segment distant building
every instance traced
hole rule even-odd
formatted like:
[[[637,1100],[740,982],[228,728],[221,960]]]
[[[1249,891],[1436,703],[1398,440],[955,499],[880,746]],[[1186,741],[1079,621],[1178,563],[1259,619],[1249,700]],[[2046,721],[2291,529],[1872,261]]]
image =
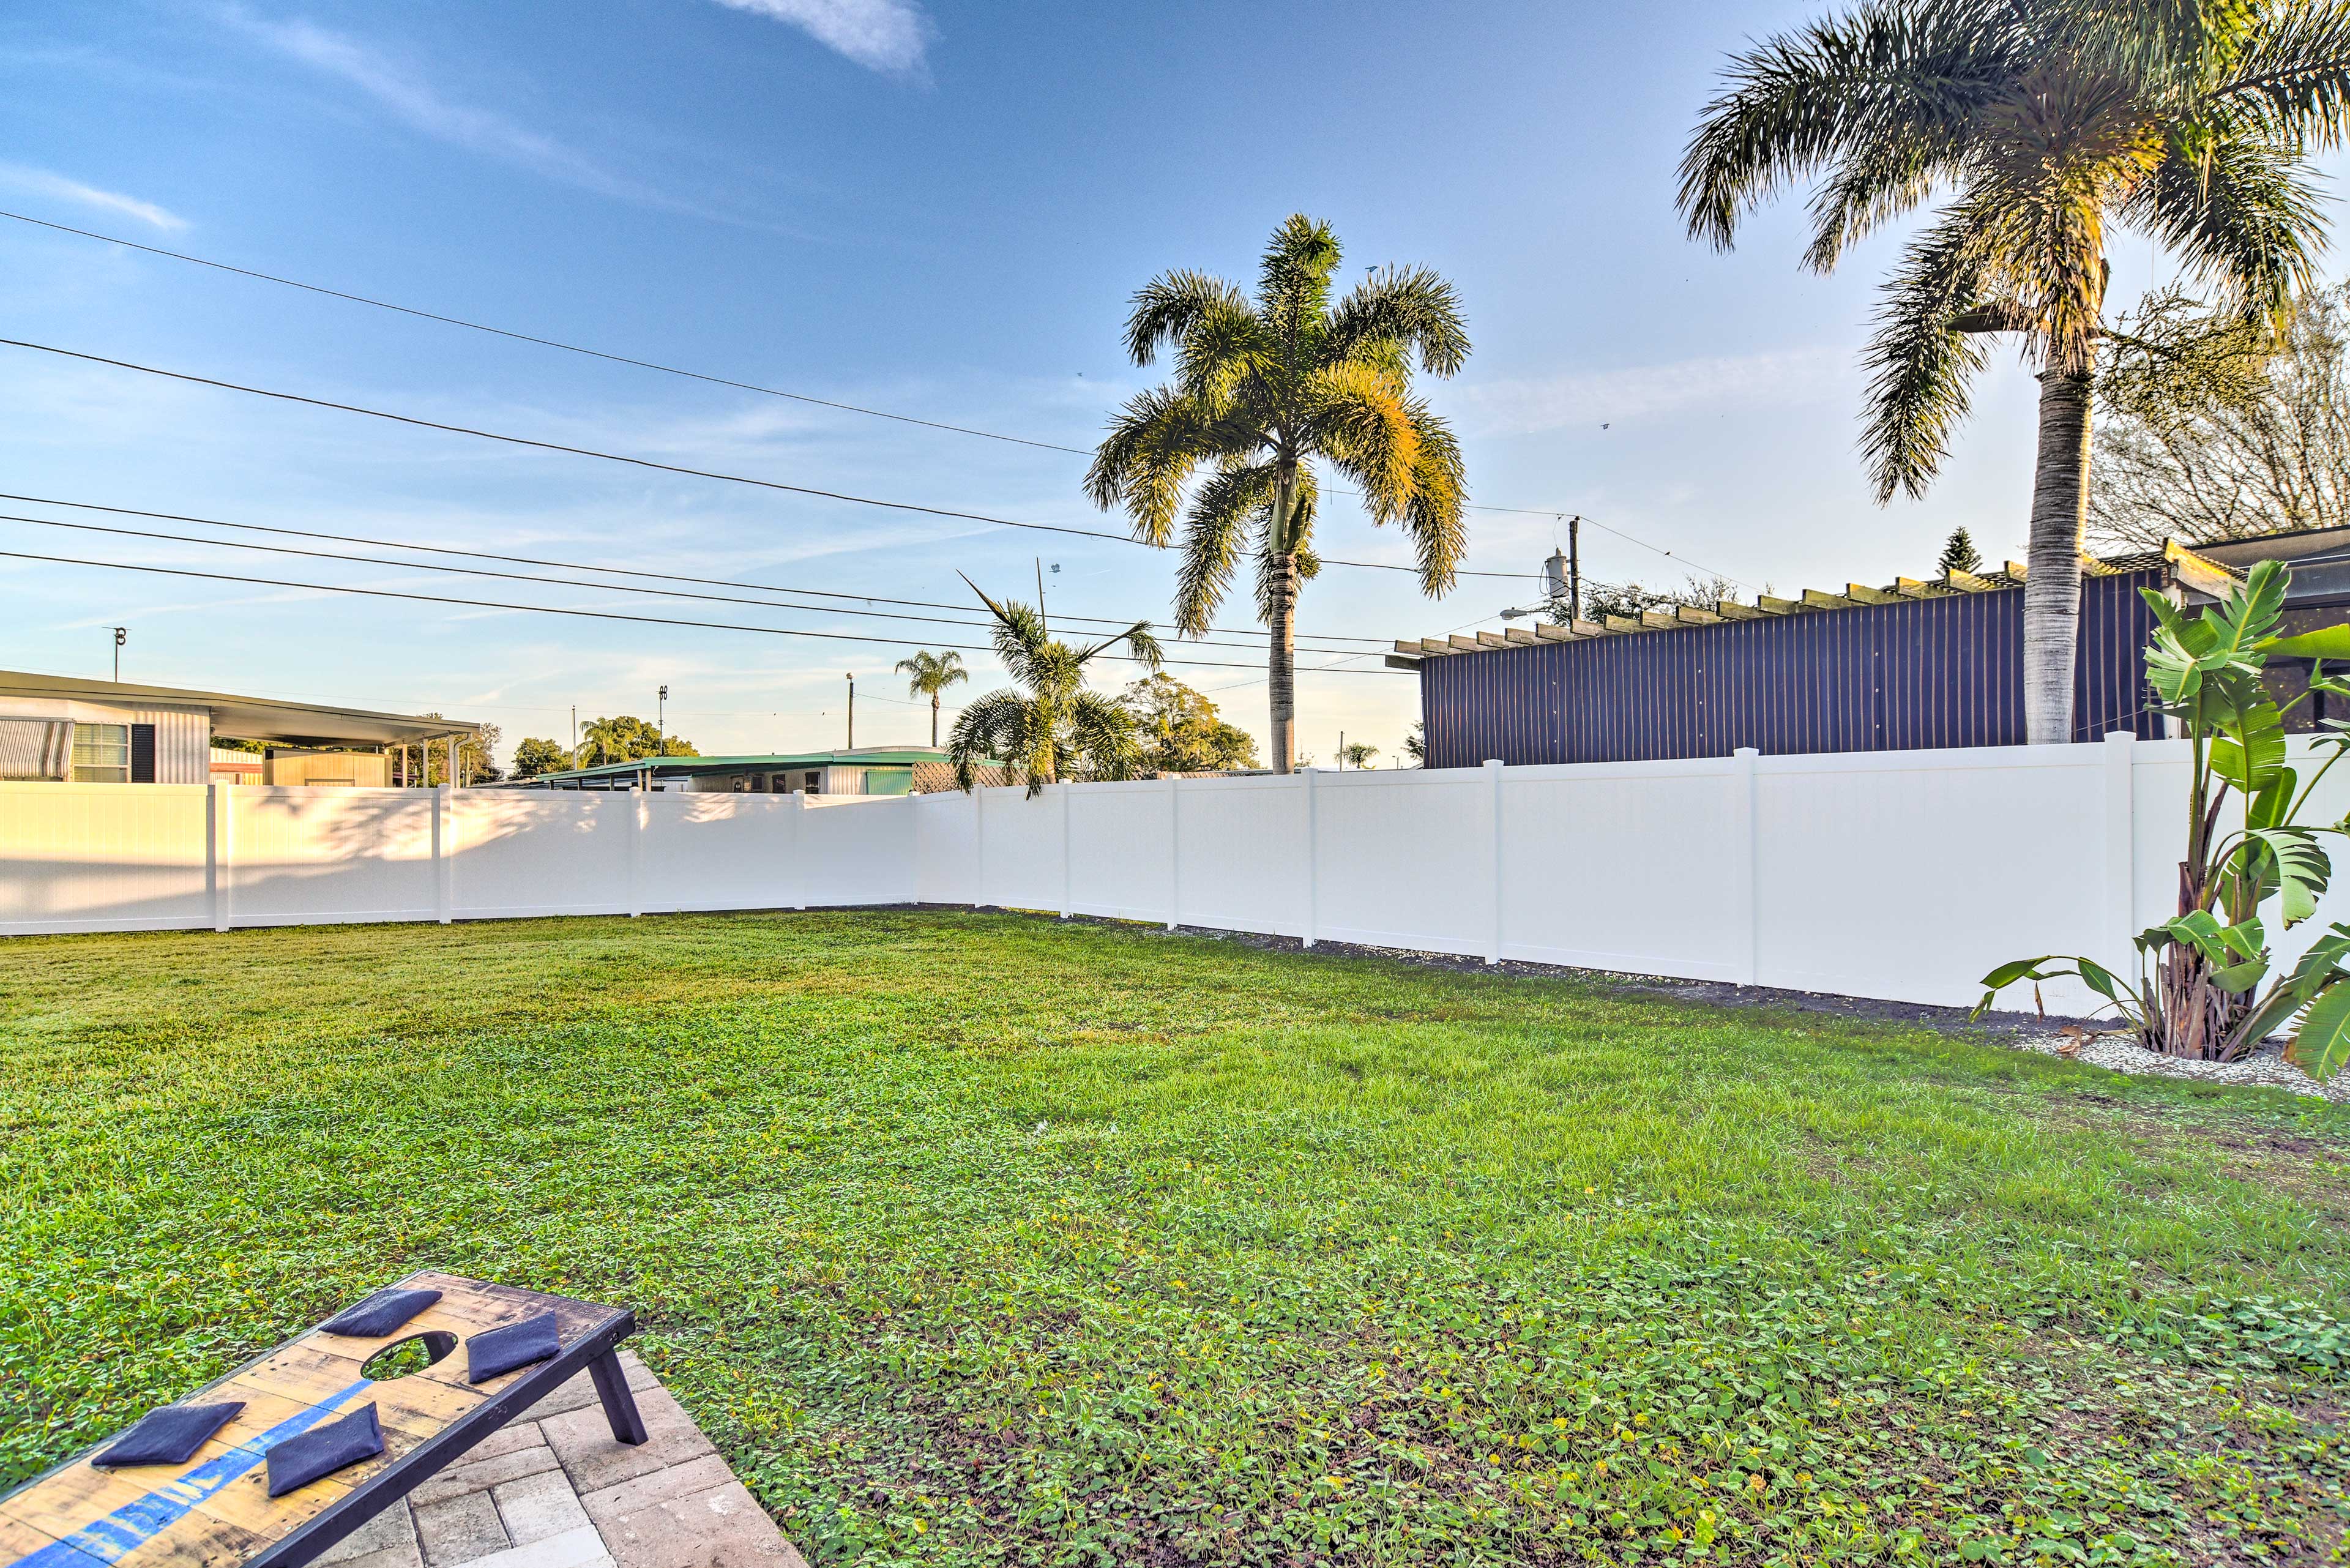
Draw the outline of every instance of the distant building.
[[[278,756],[338,757],[305,781],[313,784],[388,782],[382,748],[420,747],[478,733],[478,726],[465,722],[124,682],[84,680],[26,672],[0,671],[0,781],[202,784],[213,782],[298,782],[268,778]],[[276,743],[269,757],[213,746],[214,736]]]
[[[1396,643],[1389,664],[1419,670],[1428,767],[1609,762],[1725,756],[1744,746],[1770,754],[2022,744],[2024,741],[2022,639],[2024,566],[2011,562],[1995,570],[1825,591],[1554,625]],[[2185,607],[2211,602],[2262,558],[2287,562],[2291,574],[2282,630],[2297,632],[2344,620],[2350,606],[2350,529],[2324,529],[2085,562],[2078,629],[2074,739],[2089,742],[2118,729],[2153,739],[2167,732],[2144,680],[2143,653],[2156,622],[2138,590],[2157,588]],[[2282,699],[2306,688],[2306,669],[2272,668],[2269,682]],[[2330,717],[2320,701],[2294,710],[2290,727],[2303,731]]]
[[[943,749],[884,747],[787,754],[648,758],[514,780],[503,787],[580,790],[671,790],[706,793],[794,794],[900,795],[955,789],[953,764]],[[1004,770],[991,763],[978,770],[983,783],[1002,784]]]

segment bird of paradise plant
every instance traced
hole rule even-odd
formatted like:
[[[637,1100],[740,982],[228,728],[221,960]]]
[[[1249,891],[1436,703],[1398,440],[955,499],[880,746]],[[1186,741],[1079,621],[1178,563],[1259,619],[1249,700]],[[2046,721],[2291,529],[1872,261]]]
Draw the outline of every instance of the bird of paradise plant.
[[[2222,1062],[2241,1059],[2270,1035],[2292,1026],[2293,1058],[2314,1076],[2326,1077],[2350,1057],[2350,926],[2337,921],[2290,969],[2277,973],[2262,911],[2272,903],[2283,929],[2311,919],[2332,875],[2325,840],[2350,836],[2350,821],[2312,824],[2301,820],[2319,784],[2350,748],[2350,723],[2325,720],[2315,740],[2325,759],[2305,781],[2288,762],[2285,719],[2292,708],[2319,692],[2350,699],[2350,684],[2325,671],[2324,659],[2350,660],[2350,625],[2288,638],[2272,635],[2283,607],[2287,571],[2273,560],[2254,566],[2243,587],[2189,618],[2158,592],[2144,591],[2159,622],[2146,657],[2147,677],[2164,711],[2178,720],[2192,750],[2186,857],[2179,866],[2178,913],[2135,938],[2141,971],[2134,986],[2086,957],[2050,955],[2005,963],[1986,976],[1978,1017],[2007,986],[2071,973],[2097,993],[2146,1047],[2167,1054]],[[2272,655],[2312,659],[2307,691],[2281,706],[2261,677]]]

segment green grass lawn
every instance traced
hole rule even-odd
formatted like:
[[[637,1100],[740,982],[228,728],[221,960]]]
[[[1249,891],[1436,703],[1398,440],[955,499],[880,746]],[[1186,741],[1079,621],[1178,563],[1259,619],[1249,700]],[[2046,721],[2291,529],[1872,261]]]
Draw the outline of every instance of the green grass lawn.
[[[1013,917],[850,912],[16,940],[0,968],[0,1480],[19,1480],[392,1277],[426,1264],[634,1306],[643,1353],[814,1563],[955,1563],[2329,1560],[2349,1517],[2342,1422],[2350,1335],[2350,1111],[2274,1094],[2134,1079],[1918,1031],[1690,1005],[1593,983],[1490,977]]]

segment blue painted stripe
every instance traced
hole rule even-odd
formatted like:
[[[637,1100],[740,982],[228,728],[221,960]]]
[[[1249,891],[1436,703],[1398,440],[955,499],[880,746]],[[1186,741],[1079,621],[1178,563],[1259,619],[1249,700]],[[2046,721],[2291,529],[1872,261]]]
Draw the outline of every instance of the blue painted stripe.
[[[269,1449],[321,1423],[357,1395],[372,1386],[372,1380],[363,1378],[228,1452],[146,1493],[142,1497],[74,1532],[66,1540],[18,1559],[13,1568],[88,1568],[91,1560],[110,1564],[157,1536],[203,1501],[264,1463]]]

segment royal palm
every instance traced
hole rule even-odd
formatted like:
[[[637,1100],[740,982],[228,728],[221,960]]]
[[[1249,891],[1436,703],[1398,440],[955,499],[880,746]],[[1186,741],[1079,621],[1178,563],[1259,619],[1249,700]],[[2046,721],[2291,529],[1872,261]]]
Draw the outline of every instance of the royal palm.
[[[1270,629],[1271,753],[1276,771],[1289,772],[1295,754],[1294,632],[1300,586],[1318,570],[1311,543],[1320,494],[1315,463],[1325,462],[1353,483],[1375,524],[1400,523],[1414,546],[1421,587],[1432,596],[1450,589],[1465,547],[1463,466],[1453,433],[1412,391],[1412,368],[1444,378],[1458,371],[1470,347],[1452,287],[1427,268],[1383,268],[1333,301],[1341,248],[1327,225],[1297,215],[1279,227],[1263,254],[1254,297],[1232,283],[1189,270],[1165,273],[1135,295],[1125,346],[1137,365],[1149,365],[1163,347],[1174,350],[1174,379],[1124,404],[1095,456],[1087,487],[1098,506],[1125,509],[1139,537],[1156,545],[1174,545],[1181,518],[1176,622],[1185,635],[1201,635],[1243,562],[1253,569],[1259,617]]]
[[[951,650],[939,653],[922,650],[896,663],[896,671],[910,676],[910,695],[928,696],[932,711],[931,747],[939,745],[939,726],[941,694],[948,687],[969,678],[957,652]]]
[[[2262,5],[2254,0],[2120,4],[2101,0],[1877,0],[1739,55],[1684,156],[1679,202],[1693,235],[1727,249],[1740,218],[1790,182],[1816,174],[1806,265],[1825,273],[1864,235],[1935,202],[1886,286],[1866,360],[1871,374],[1862,446],[1878,499],[1924,492],[1969,408],[1970,382],[1989,356],[1984,334],[2013,333],[2042,383],[2023,618],[2027,740],[2038,743],[2070,742],[2082,535],[2086,514],[2092,377],[2105,325],[2107,229],[2119,224],[2159,241],[2193,278],[2246,317],[2278,320],[2323,243],[2314,180],[2303,151],[2339,141],[2350,92],[2350,13],[2326,5]]]

